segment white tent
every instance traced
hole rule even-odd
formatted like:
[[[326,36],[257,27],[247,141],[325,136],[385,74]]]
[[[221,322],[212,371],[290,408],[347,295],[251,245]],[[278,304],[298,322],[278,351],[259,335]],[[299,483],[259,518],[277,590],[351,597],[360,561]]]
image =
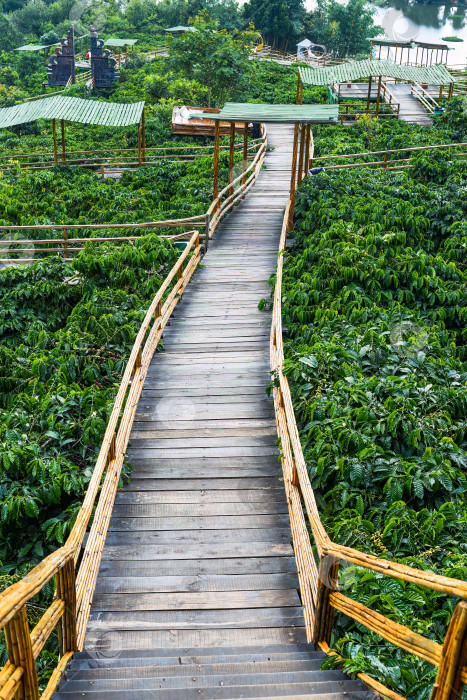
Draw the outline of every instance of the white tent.
[[[302,58],[305,54],[307,49],[314,45],[313,44],[309,39],[305,39],[303,40],[297,44],[297,57],[298,59]]]

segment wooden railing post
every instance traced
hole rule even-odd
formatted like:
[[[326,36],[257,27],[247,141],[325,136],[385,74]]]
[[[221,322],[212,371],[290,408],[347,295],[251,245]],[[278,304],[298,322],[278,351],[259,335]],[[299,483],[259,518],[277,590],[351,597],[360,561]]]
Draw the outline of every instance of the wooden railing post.
[[[65,259],[67,257],[68,247],[68,235],[67,230],[65,227],[63,230],[64,250],[64,255]]]
[[[229,163],[228,180],[229,184],[233,182],[234,176],[233,170],[234,166],[234,156],[235,134],[235,122],[230,123],[230,131],[229,154]],[[228,194],[229,197],[233,195],[234,191],[233,185],[232,187],[229,187]]]
[[[300,135],[300,142],[299,157],[297,177],[297,187],[301,184],[303,177],[303,167],[305,148],[305,126],[301,124]]]
[[[244,125],[243,151],[243,157],[242,170],[243,174],[242,181],[242,185],[245,185],[246,179],[245,171],[247,167],[248,151],[248,122],[245,122]]]
[[[204,246],[204,253],[206,253],[208,249],[209,245],[209,241],[210,229],[211,218],[209,214],[206,217],[205,231]]]
[[[66,157],[65,136],[65,130],[64,119],[60,120],[61,126],[61,138],[62,152],[61,159],[62,157],[62,162],[65,163],[66,161]]]
[[[39,691],[37,673],[32,648],[27,611],[26,606],[23,606],[7,624],[4,629],[7,649],[10,662],[18,668],[23,668],[22,685],[18,697],[24,700],[39,700]]]
[[[213,171],[213,203],[218,198],[219,186],[219,152],[220,130],[220,120],[215,120],[214,137],[214,148]],[[218,204],[214,209],[213,213],[215,214],[218,208]]]
[[[300,127],[300,123],[296,121],[294,128],[294,136],[292,158],[291,174],[290,189],[290,204],[288,226],[289,231],[293,225],[295,198],[296,180],[297,151],[298,153],[298,139]]]
[[[461,677],[462,670],[467,661],[467,602],[461,601],[457,605],[452,616],[443,647],[441,661],[439,665],[437,677],[432,692],[430,700],[457,700],[461,699],[463,685]]]
[[[53,145],[54,149],[54,162],[56,166],[58,163],[57,141],[56,126],[56,120],[52,118]]]
[[[57,596],[64,601],[64,610],[58,630],[59,638],[60,656],[64,656],[68,652],[77,650],[76,608],[76,598],[75,569],[74,560],[70,559],[57,574],[56,578]]]
[[[321,560],[319,566],[318,577],[317,596],[313,634],[313,643],[318,644],[321,642],[328,644],[330,643],[334,612],[329,600],[330,593],[335,591],[339,588],[337,582],[339,567],[339,560],[329,555],[324,555]]]

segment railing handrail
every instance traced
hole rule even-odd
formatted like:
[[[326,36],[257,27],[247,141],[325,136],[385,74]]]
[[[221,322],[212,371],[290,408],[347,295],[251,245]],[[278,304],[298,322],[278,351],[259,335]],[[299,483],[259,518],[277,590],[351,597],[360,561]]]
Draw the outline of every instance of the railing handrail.
[[[460,650],[467,636],[467,582],[421,570],[331,542],[321,521],[302,448],[287,377],[283,373],[284,354],[282,332],[282,279],[292,201],[289,199],[284,215],[278,253],[270,341],[270,365],[275,381],[272,389],[278,435],[281,442],[281,457],[295,553],[308,642],[318,644],[325,653],[334,653],[329,647],[332,624],[332,609],[339,610],[394,644],[430,662],[439,669],[431,700],[446,700],[451,697],[451,689],[467,682],[467,669]],[[455,609],[443,646],[424,637],[359,603],[338,593],[338,569],[341,560],[403,581],[462,598]],[[400,696],[363,672],[357,675],[371,687],[396,700],[402,700]],[[310,544],[304,510],[310,525],[320,561],[318,570]]]

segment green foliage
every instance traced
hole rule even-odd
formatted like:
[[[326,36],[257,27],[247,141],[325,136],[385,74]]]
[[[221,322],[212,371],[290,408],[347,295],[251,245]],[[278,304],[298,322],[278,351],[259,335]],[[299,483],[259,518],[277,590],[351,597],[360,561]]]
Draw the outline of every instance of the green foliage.
[[[467,468],[467,398],[466,307],[467,275],[465,264],[467,168],[447,150],[414,156],[413,169],[397,172],[369,169],[330,171],[306,178],[297,195],[294,241],[285,263],[283,285],[283,318],[286,354],[285,371],[289,378],[305,458],[329,537],[342,544],[440,574],[464,579],[467,573],[466,506]],[[443,596],[353,567],[342,572],[341,588],[352,597],[431,639],[442,643],[455,602]],[[432,667],[396,649],[351,620],[339,614],[332,641],[348,672],[364,671],[413,699],[427,699],[434,679]],[[399,146],[399,138],[425,144],[427,137],[441,142],[440,131],[388,124],[375,127],[368,121],[346,130],[323,128],[315,138],[321,152],[366,150],[369,138],[376,148]]]
[[[253,24],[261,33],[266,42],[274,46],[286,48],[288,46],[291,51],[295,51],[295,44],[300,40],[305,16],[305,9],[303,0],[270,0],[266,2],[262,0],[250,0],[243,7],[245,19]]]

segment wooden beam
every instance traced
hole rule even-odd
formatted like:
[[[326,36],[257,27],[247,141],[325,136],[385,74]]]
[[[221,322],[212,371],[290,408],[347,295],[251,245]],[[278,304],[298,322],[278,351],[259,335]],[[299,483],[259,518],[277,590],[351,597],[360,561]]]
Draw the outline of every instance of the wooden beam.
[[[370,76],[369,79],[369,85],[368,89],[367,102],[366,113],[369,114],[370,103],[371,99],[372,77],[372,76]]]
[[[141,120],[138,125],[138,166],[140,167],[142,163],[142,125]]]
[[[303,102],[303,95],[304,87],[302,82],[301,81],[300,98],[300,103],[302,106]]]
[[[442,651],[442,657],[439,665],[437,677],[432,691],[431,700],[457,700],[461,697],[463,685],[461,678],[463,668],[467,660],[467,602],[461,601],[457,605],[454,611],[446,636]]]
[[[297,187],[301,184],[303,177],[303,167],[305,147],[305,126],[301,124],[300,133],[300,141],[299,158],[297,176]]]
[[[299,102],[300,84],[300,75],[298,71],[297,73],[297,77],[296,96],[296,104],[300,103]]]
[[[379,113],[380,96],[381,92],[381,86],[382,76],[379,76],[378,82],[377,99],[376,104],[375,117],[377,117]]]
[[[219,152],[220,130],[220,121],[215,119],[214,138],[215,136],[214,148],[213,171],[213,201],[217,200],[219,189]],[[217,209],[217,205],[214,209],[214,214]]]
[[[235,128],[235,122],[230,123],[230,130],[229,153],[229,161],[228,184],[232,183],[234,176],[234,171],[233,173],[234,166]],[[233,195],[234,190],[233,186],[229,187],[228,194],[229,197]]]
[[[306,175],[309,169],[310,148],[311,132],[311,125],[309,124],[307,125],[306,126],[306,140],[305,149],[304,172],[304,176]]]
[[[144,163],[146,159],[146,149],[145,128],[145,109],[143,108],[142,112],[141,123],[142,131],[141,135],[142,147],[142,162]]]
[[[297,151],[298,153],[298,139],[300,126],[299,122],[296,122],[294,128],[294,135],[292,157],[291,175],[290,186],[290,204],[288,226],[288,230],[292,229],[293,223],[294,209],[295,201],[296,179]]]
[[[337,581],[339,568],[339,560],[329,555],[325,555],[321,559],[319,567],[316,605],[314,622],[313,637],[313,644],[323,643],[330,644],[333,619],[334,615],[334,610],[330,603],[330,594],[338,589]]]
[[[66,158],[65,137],[65,130],[64,119],[60,120],[61,128],[61,135],[62,155],[61,153],[62,162],[64,163],[66,162]]]
[[[248,149],[248,122],[244,123],[243,145],[242,168],[243,175],[242,180],[242,185],[244,185],[246,181],[246,177],[245,172],[247,167]]]
[[[373,49],[373,41],[371,42],[370,51],[370,60],[372,59]]]
[[[56,126],[56,120],[52,118],[53,143],[54,149],[54,162],[56,166],[58,163],[57,141]]]

